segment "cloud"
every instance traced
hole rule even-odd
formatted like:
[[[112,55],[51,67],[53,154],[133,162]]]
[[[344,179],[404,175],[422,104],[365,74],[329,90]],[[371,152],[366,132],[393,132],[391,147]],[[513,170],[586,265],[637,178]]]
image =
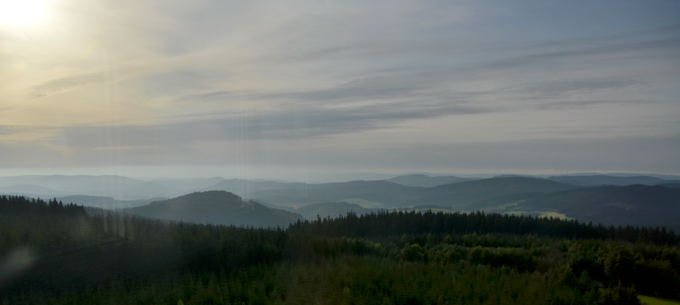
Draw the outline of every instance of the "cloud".
[[[677,133],[680,30],[676,18],[680,7],[671,4],[635,6],[636,0],[608,1],[604,4],[562,3],[447,1],[347,1],[337,2],[297,0],[285,3],[203,0],[190,2],[146,0],[123,4],[113,1],[64,0],[61,24],[44,33],[3,40],[1,76],[8,81],[0,85],[0,142],[21,157],[20,150],[44,149],[54,153],[56,163],[88,159],[88,154],[120,156],[119,162],[154,162],[153,158],[175,162],[198,162],[237,142],[267,147],[274,151],[287,149],[283,143],[294,142],[300,151],[325,145],[335,148],[340,156],[367,144],[361,155],[368,160],[380,159],[380,151],[398,155],[428,157],[406,146],[392,149],[370,145],[395,142],[441,148],[442,154],[469,149],[487,155],[485,147],[469,143],[546,138],[615,138],[625,134],[662,137]],[[504,144],[493,149],[507,150],[508,155],[526,151],[520,147]],[[26,158],[49,158],[26,153]]]
[[[210,114],[210,118],[155,125],[87,126],[64,128],[61,137],[72,147],[145,147],[149,145],[156,145],[160,147],[175,147],[203,141],[264,140],[284,141],[292,139],[323,137],[346,133],[361,132],[390,127],[408,120],[433,118],[451,115],[468,115],[486,113],[488,110],[452,102],[439,102],[425,103],[404,102],[385,105],[374,105],[342,108],[312,107],[294,107],[273,111],[250,113],[225,113],[214,119],[214,114]]]
[[[34,86],[32,90],[32,97],[37,98],[43,97],[52,94],[62,91],[85,85],[91,83],[102,81],[108,79],[105,75],[98,73],[88,73],[86,74],[66,77],[53,80]]]
[[[618,89],[640,84],[641,82],[633,79],[617,77],[611,77],[613,78],[595,79],[582,79],[572,80],[568,79],[556,81],[537,82],[524,87],[519,91],[530,92],[536,95],[540,98],[558,97],[566,94],[579,93],[588,93],[591,91],[596,91],[608,89]]]
[[[674,153],[680,150],[680,135],[662,137],[631,137],[593,138],[541,139],[491,142],[424,145],[416,148],[402,147],[392,147],[378,152],[386,158],[392,156],[391,160],[381,161],[377,158],[371,161],[388,163],[377,167],[390,167],[386,164],[398,164],[402,162],[416,168],[426,168],[437,172],[439,168],[449,168],[454,167],[463,171],[481,172],[510,173],[526,170],[561,172],[613,171],[654,172],[676,173],[680,171],[680,157]],[[403,150],[406,157],[390,155],[387,151]]]
[[[552,102],[552,103],[540,105],[536,108],[546,110],[557,109],[580,108],[599,105],[631,105],[640,104],[644,101],[636,100],[584,100],[582,101],[564,101]]]
[[[679,56],[674,51],[680,48],[680,39],[677,37],[652,40],[648,40],[644,39],[636,41],[611,43],[607,41],[584,46],[578,45],[574,46],[569,43],[569,41],[565,41],[565,46],[556,50],[537,50],[538,52],[531,54],[498,60],[487,63],[480,64],[478,68],[486,70],[507,70],[525,67],[546,66],[562,66],[569,62],[580,63],[586,62],[590,64],[592,59],[598,59],[598,56],[603,56],[621,61],[627,59],[632,59],[661,57],[674,58]]]
[[[3,143],[15,145],[19,143],[29,143],[37,141],[49,140],[54,134],[54,128],[43,126],[26,126],[4,125],[0,125],[0,143]]]

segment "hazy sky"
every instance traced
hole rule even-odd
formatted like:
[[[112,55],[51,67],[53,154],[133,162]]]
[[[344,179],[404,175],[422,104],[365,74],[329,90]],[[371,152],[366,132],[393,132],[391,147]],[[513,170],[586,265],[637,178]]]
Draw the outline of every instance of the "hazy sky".
[[[479,172],[541,173],[599,171],[680,173],[680,2],[675,0],[531,1],[343,1],[25,0],[29,8],[6,4],[0,23],[0,171],[53,168],[184,167],[238,169],[242,172],[224,174],[321,171],[470,173]]]

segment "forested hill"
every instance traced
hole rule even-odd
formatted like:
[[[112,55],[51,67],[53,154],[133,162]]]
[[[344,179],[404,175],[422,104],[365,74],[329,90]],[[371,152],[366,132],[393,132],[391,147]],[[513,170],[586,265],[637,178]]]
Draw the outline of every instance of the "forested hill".
[[[609,225],[634,225],[663,226],[677,228],[680,224],[680,194],[675,180],[646,176],[588,175],[541,178],[526,176],[499,176],[491,178],[467,179],[451,176],[406,175],[386,180],[366,180],[326,183],[304,183],[214,178],[152,180],[148,181],[115,176],[34,176],[0,177],[0,193],[17,194],[31,194],[35,197],[52,198],[98,208],[121,209],[147,206],[129,211],[147,217],[227,225],[266,226],[284,226],[300,218],[299,214],[312,218],[343,214],[349,210],[359,214],[384,209],[408,210],[413,209],[432,209],[444,211],[476,211],[543,216],[547,215]],[[231,199],[216,190],[230,192],[249,200]],[[147,205],[155,201],[165,204]],[[114,197],[102,196],[115,193]]]
[[[318,218],[335,217],[346,215],[352,213],[361,215],[379,211],[379,210],[368,209],[356,204],[341,202],[331,202],[327,203],[322,203],[307,205],[295,210],[296,212],[301,214],[306,219],[313,220]]]
[[[21,196],[0,196],[0,214],[9,217],[18,215],[25,216],[50,215],[51,216],[59,215],[76,216],[85,216],[85,207],[69,203],[65,204],[61,201],[55,199],[46,201],[40,199],[28,198]]]
[[[495,214],[487,214],[480,212],[466,214],[454,213],[420,212],[383,212],[358,216],[350,214],[336,218],[327,218],[317,221],[296,223],[289,228],[290,231],[296,231],[307,232],[319,235],[362,237],[374,237],[397,236],[407,234],[507,234],[533,235],[562,238],[602,239],[623,240],[634,242],[648,242],[673,245],[680,243],[680,238],[671,231],[665,228],[641,227],[626,226],[622,227],[616,227],[586,224],[571,220]]]
[[[141,216],[152,218],[199,223],[256,227],[285,227],[301,218],[298,214],[264,206],[254,201],[243,200],[237,195],[223,191],[206,191],[193,193],[167,200],[156,201],[144,206],[128,209],[128,212]]]
[[[394,177],[386,180],[388,181],[396,183],[407,186],[424,187],[433,187],[442,185],[457,183],[466,181],[475,180],[470,178],[465,178],[453,176],[431,176],[423,174],[411,174],[409,175],[403,175]]]
[[[427,190],[423,194],[416,202],[420,204],[437,205],[465,210],[480,210],[487,207],[483,203],[490,200],[514,196],[522,196],[538,194],[543,194],[567,190],[576,188],[575,186],[544,179],[530,177],[512,176],[507,177],[499,177],[470,181],[438,186]]]
[[[678,236],[664,229],[596,226],[571,221],[480,213],[460,214],[397,212],[328,218],[310,222],[297,222],[286,230],[254,229],[180,223],[147,219],[113,212],[89,217],[81,207],[58,202],[0,196],[0,304],[264,304],[303,304],[312,299],[334,304],[608,304],[638,304],[637,294],[680,299],[680,249]]]
[[[368,204],[373,204],[377,207],[397,207],[407,205],[420,197],[424,188],[407,186],[387,181],[378,180],[374,181],[355,181],[331,183],[311,184],[307,184],[303,187],[285,188],[259,191],[251,194],[251,198],[272,204],[291,207],[320,203],[353,200],[360,200]]]
[[[528,211],[556,211],[583,221],[589,221],[612,225],[619,225],[676,226],[680,225],[680,188],[675,188],[663,186],[631,185],[629,186],[602,186],[576,189],[530,197],[518,204],[516,208]]]
[[[463,210],[478,210],[482,208],[478,203],[491,199],[502,198],[511,195],[540,194],[561,191],[576,188],[576,186],[539,178],[513,176],[509,177],[499,177],[439,185],[435,187],[423,187],[407,186],[387,181],[356,181],[337,183],[309,184],[304,188],[284,188],[251,193],[251,198],[272,204],[284,206],[302,206],[311,204],[333,202],[360,202],[364,207],[395,208],[412,207],[424,205],[435,205]]]
[[[548,179],[559,182],[581,186],[617,186],[640,185],[657,185],[673,183],[677,183],[677,180],[671,180],[648,176],[622,176],[600,175],[573,175],[569,176],[553,176],[548,178]]]

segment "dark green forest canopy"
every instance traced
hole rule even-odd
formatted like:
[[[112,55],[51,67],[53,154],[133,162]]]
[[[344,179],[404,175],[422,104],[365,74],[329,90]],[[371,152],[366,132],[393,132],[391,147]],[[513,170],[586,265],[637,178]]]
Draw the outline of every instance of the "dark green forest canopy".
[[[680,299],[680,250],[678,236],[662,228],[608,227],[554,219],[479,213],[461,214],[402,212],[354,215],[295,223],[286,230],[258,229],[167,222],[105,212],[89,215],[84,208],[59,202],[3,196],[0,203],[0,304],[176,304],[180,301],[184,304],[301,304],[311,300],[332,304],[636,304],[638,294]],[[10,265],[18,256],[20,264]]]
[[[358,216],[351,213],[345,216],[321,219],[311,222],[299,222],[290,226],[289,231],[335,236],[370,237],[409,234],[456,234],[479,233],[530,234],[534,235],[565,238],[598,239],[609,239],[666,244],[676,244],[680,243],[680,238],[670,230],[660,227],[608,226],[586,224],[573,220],[566,220],[528,216],[493,214],[488,214],[481,212],[465,213],[420,212],[414,211],[408,212],[382,212]]]

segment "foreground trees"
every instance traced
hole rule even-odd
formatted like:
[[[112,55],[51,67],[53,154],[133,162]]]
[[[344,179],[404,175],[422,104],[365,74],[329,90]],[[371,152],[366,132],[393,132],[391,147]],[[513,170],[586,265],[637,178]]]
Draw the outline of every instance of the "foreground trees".
[[[339,218],[297,223],[286,230],[265,230],[163,222],[98,211],[88,213],[81,207],[18,197],[0,197],[0,304],[478,304],[637,304],[637,294],[680,299],[680,248],[677,236],[663,229],[602,227],[552,219],[482,214],[388,213],[360,216],[350,215]],[[8,265],[17,257],[23,258],[23,264]]]

